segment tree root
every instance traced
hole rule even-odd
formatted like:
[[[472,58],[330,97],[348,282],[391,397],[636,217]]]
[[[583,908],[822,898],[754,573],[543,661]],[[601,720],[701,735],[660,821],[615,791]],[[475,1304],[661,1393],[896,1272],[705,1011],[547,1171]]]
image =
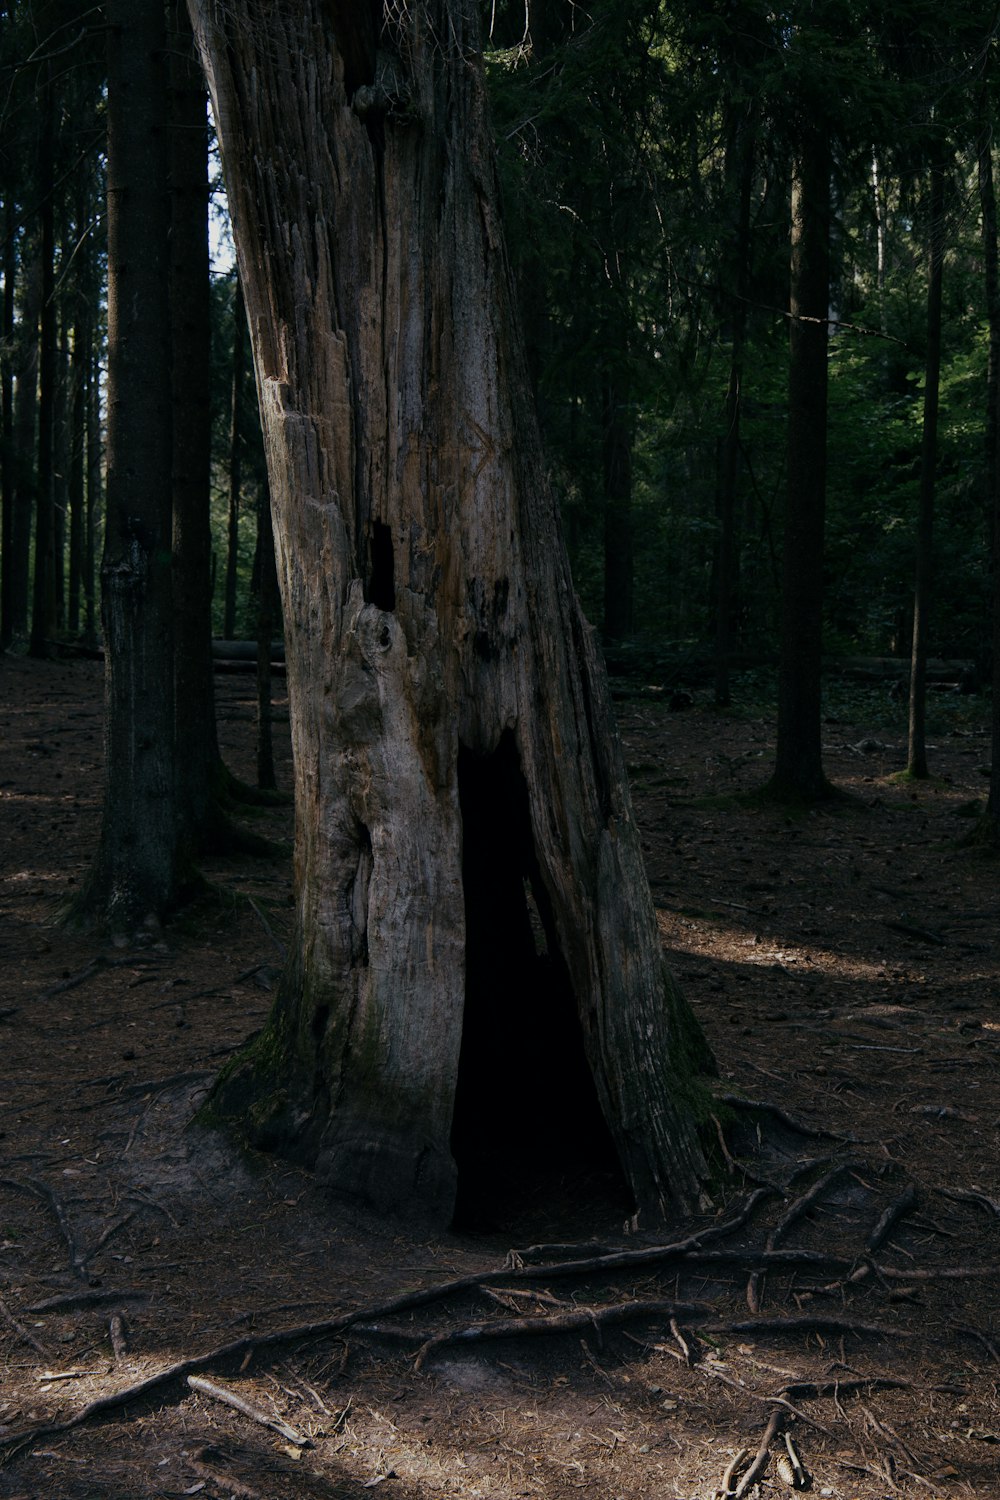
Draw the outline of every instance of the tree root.
[[[915,1185],[911,1183],[885,1210],[869,1235],[866,1244],[867,1251],[871,1254],[875,1253],[882,1245],[899,1220],[914,1209],[917,1204],[917,1193]]]
[[[586,1307],[546,1315],[494,1320],[431,1336],[420,1346],[414,1361],[414,1370],[420,1370],[431,1355],[449,1346],[499,1338],[553,1334],[593,1328],[599,1335],[603,1327],[665,1314],[674,1321],[679,1316],[691,1317],[708,1311],[706,1304],[680,1304],[670,1301],[654,1300],[611,1304],[596,1308]]]
[[[845,1162],[832,1167],[792,1203],[770,1233],[766,1242],[767,1252],[775,1250],[779,1242],[802,1216],[821,1198],[829,1186],[852,1165]],[[752,1313],[760,1313],[761,1272],[755,1270],[749,1278],[746,1297],[749,1309]]]
[[[731,1109],[768,1114],[788,1129],[808,1138],[832,1140],[848,1144],[868,1144],[860,1138],[850,1135],[843,1135],[820,1128],[808,1125],[796,1119],[781,1108],[768,1101],[757,1101],[733,1094],[715,1095],[716,1102],[727,1105]]]
[[[82,1279],[87,1279],[86,1262],[88,1257],[78,1247],[64,1206],[58,1197],[48,1185],[35,1179],[18,1179],[5,1177],[0,1179],[0,1185],[19,1191],[30,1193],[46,1202],[52,1211],[68,1248],[71,1270]]]

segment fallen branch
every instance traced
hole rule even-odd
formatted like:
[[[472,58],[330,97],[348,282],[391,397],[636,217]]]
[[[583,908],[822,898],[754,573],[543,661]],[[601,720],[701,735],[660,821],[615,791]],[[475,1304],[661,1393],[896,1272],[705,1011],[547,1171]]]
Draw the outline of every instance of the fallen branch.
[[[311,1439],[296,1430],[279,1418],[271,1415],[228,1388],[216,1384],[196,1375],[189,1375],[186,1380],[189,1387],[216,1400],[228,1405],[259,1424],[276,1431],[289,1442],[298,1447],[313,1447]]]
[[[120,1313],[114,1313],[109,1322],[109,1336],[115,1360],[121,1362],[128,1351],[128,1345],[127,1334],[124,1321]]]
[[[744,1447],[738,1450],[728,1466],[723,1476],[721,1487],[715,1491],[714,1500],[726,1500],[735,1493],[734,1489],[736,1478],[745,1462],[750,1456],[750,1450]]]
[[[757,1482],[764,1473],[768,1465],[770,1454],[770,1445],[775,1436],[781,1431],[784,1419],[783,1413],[774,1410],[769,1418],[755,1457],[731,1493],[734,1500],[741,1500]]]

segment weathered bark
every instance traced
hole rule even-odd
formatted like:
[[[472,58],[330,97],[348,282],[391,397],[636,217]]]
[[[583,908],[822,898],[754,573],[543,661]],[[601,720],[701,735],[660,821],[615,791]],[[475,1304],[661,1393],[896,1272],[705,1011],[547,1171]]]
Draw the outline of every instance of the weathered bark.
[[[5,650],[12,642],[14,635],[13,591],[15,482],[13,376],[15,285],[17,262],[16,215],[14,200],[8,195],[5,202],[4,221],[4,294],[2,312],[2,334],[4,353],[0,360],[0,482],[2,493],[2,519],[0,523],[0,650]]]
[[[927,326],[920,478],[916,538],[914,602],[910,684],[907,770],[911,777],[926,778],[929,774],[926,746],[926,670],[928,646],[928,626],[932,584],[934,516],[937,458],[937,438],[940,378],[943,271],[945,241],[944,210],[944,168],[939,161],[930,167]]]
[[[161,0],[109,0],[107,7],[108,65],[108,349],[107,520],[102,570],[102,612],[106,659],[105,763],[106,785],[101,833],[94,868],[79,902],[79,913],[119,932],[162,917],[176,898],[179,886],[175,804],[171,557],[171,398],[168,257],[169,224],[165,31]]]
[[[226,558],[224,586],[223,639],[230,640],[235,637],[238,569],[239,522],[242,482],[242,413],[246,375],[246,312],[241,284],[237,276],[234,294],[232,331],[233,339],[229,457],[229,492]]]
[[[780,798],[811,800],[828,796],[831,789],[823,771],[821,741],[822,592],[826,483],[829,313],[830,159],[828,142],[822,127],[806,121],[793,171],[791,210],[790,349],[785,532],[782,573],[782,622],[776,755],[770,793]]]
[[[273,749],[272,716],[272,642],[277,621],[277,594],[278,590],[269,487],[265,481],[260,488],[257,519],[258,536],[257,547],[257,781],[258,788],[266,792],[277,788]]]
[[[257,1140],[301,1153],[332,1188],[396,1209],[447,1217],[456,1196],[451,1117],[461,1095],[453,1146],[460,1157],[499,1097],[509,1123],[544,1102],[519,1088],[522,1061],[554,1030],[541,1087],[571,1110],[594,1091],[639,1204],[660,1211],[696,1200],[706,1171],[693,1118],[693,1072],[708,1057],[696,1026],[666,976],[602,668],[572,588],[532,411],[501,230],[474,6],[455,0],[382,7],[190,1],[213,92],[264,420],[286,638],[296,784],[297,935],[274,1014],[261,1042],[216,1092],[220,1112],[243,1110]],[[552,1025],[557,995],[567,1002],[569,1033]]]

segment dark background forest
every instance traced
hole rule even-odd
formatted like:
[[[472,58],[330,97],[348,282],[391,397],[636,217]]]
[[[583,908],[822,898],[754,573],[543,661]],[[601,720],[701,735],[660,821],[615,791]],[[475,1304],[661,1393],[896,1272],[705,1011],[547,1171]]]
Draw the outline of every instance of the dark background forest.
[[[995,239],[991,176],[996,44],[991,10],[911,4],[855,13],[849,4],[806,7],[801,16],[760,6],[593,5],[541,4],[491,8],[487,56],[510,247],[521,295],[534,389],[578,589],[616,670],[631,666],[671,687],[713,678],[719,702],[729,697],[728,669],[773,667],[778,651],[788,445],[790,180],[806,127],[818,126],[829,149],[827,223],[830,263],[825,547],[815,595],[822,593],[825,654],[910,658],[921,483],[933,488],[927,653],[964,664],[968,684],[991,677],[991,536],[995,378],[990,366]],[[3,21],[3,647],[43,652],[99,637],[105,342],[104,32],[99,8],[39,2],[5,6]],[[253,391],[215,161],[205,159],[216,257],[199,336],[211,351],[211,466],[200,502],[212,513],[212,628],[217,637],[256,636],[256,520],[266,502]],[[939,391],[933,444],[924,423],[929,379]],[[934,257],[941,265],[939,320],[928,316]]]

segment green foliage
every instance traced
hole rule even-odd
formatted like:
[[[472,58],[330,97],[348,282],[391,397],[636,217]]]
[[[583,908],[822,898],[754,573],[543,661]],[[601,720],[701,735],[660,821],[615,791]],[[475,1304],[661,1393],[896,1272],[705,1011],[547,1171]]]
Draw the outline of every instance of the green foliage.
[[[627,410],[632,462],[635,630],[639,643],[712,640],[719,467],[733,326],[737,213],[731,157],[748,131],[753,153],[747,343],[743,376],[737,510],[738,583],[733,618],[737,651],[767,656],[776,643],[786,444],[788,196],[791,157],[804,124],[820,124],[834,143],[835,174],[825,597],[827,651],[881,655],[908,652],[920,463],[927,282],[926,168],[932,153],[954,163],[949,194],[931,653],[988,663],[983,442],[987,347],[974,151],[993,16],[977,4],[956,13],[924,0],[872,10],[847,0],[791,5],[779,14],[753,0],[713,8],[677,0],[593,4],[585,15],[566,0],[498,8],[488,70],[498,135],[507,227],[528,330],[530,363],[555,488],[561,503],[578,591],[590,616],[599,622],[604,604],[606,495],[602,459],[601,381],[610,378]]]

